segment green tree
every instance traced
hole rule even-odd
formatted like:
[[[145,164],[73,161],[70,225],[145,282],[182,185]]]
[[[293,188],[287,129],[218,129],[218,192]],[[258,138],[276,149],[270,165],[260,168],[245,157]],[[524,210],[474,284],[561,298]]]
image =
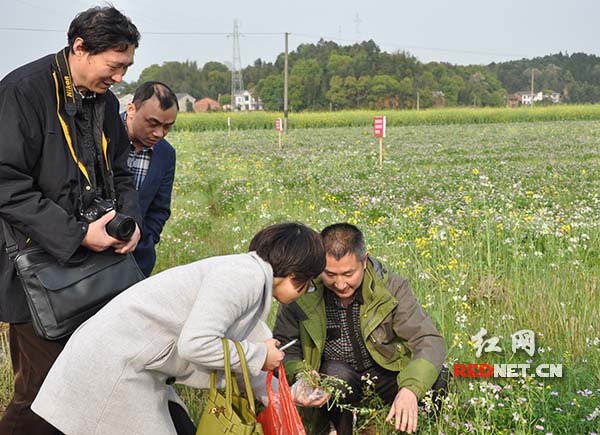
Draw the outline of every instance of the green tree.
[[[413,85],[413,79],[409,77],[404,77],[399,83],[397,96],[398,96],[400,108],[411,108],[415,107],[415,91]]]
[[[340,109],[347,108],[349,104],[349,93],[344,78],[339,76],[335,76],[331,78],[330,83],[329,89],[326,94],[327,99],[336,109]]]
[[[318,95],[321,85],[321,79],[323,72],[316,59],[304,59],[295,63],[290,74],[289,90],[290,104],[295,110],[302,110],[308,108],[315,109]]]
[[[374,108],[396,108],[399,106],[398,95],[400,88],[400,84],[396,79],[389,75],[377,75],[372,78],[370,85],[370,93],[369,98]]]
[[[283,110],[283,97],[284,85],[283,76],[280,74],[273,74],[259,81],[254,90],[263,103],[266,110],[277,111]]]
[[[450,106],[456,106],[458,103],[459,94],[461,90],[465,87],[465,81],[458,75],[452,75],[450,76],[442,76],[440,83],[440,89],[444,94],[445,101],[445,105]]]
[[[207,94],[202,82],[202,75],[195,62],[188,61],[184,62],[179,62],[174,61],[170,62],[166,62],[161,65],[153,65],[143,70],[140,76],[139,83],[151,80],[156,80],[161,81],[167,84],[177,93],[188,93],[196,98],[200,98]]]
[[[332,76],[336,76],[345,77],[353,74],[353,69],[352,67],[353,61],[352,57],[345,55],[340,55],[335,53],[331,53],[327,66],[328,71]]]

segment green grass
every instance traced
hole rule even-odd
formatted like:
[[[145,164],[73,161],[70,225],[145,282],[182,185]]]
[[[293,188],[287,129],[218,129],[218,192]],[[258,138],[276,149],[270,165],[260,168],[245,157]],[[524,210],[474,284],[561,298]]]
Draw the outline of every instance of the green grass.
[[[252,235],[267,224],[289,220],[302,221],[319,230],[331,223],[341,221],[353,222],[364,230],[370,252],[411,281],[414,292],[447,341],[448,363],[517,363],[532,359],[532,364],[563,363],[563,379],[522,378],[457,381],[438,420],[420,412],[420,434],[591,434],[600,428],[600,312],[598,290],[600,271],[600,121],[558,121],[477,124],[391,126],[384,142],[384,166],[378,166],[378,143],[372,136],[371,127],[294,129],[285,138],[281,151],[274,131],[262,129],[206,132],[176,131],[169,138],[179,152],[172,215],[158,250],[157,271],[213,255],[246,251]],[[502,352],[476,357],[471,338],[482,327],[498,339]],[[510,334],[524,328],[536,332],[536,353],[533,358],[521,351],[512,354]],[[383,421],[388,409],[377,406],[360,408],[359,424],[375,426],[384,435],[393,433]],[[202,394],[186,388],[182,392],[196,416],[202,405]],[[10,380],[5,364],[0,378],[7,389]]]
[[[289,114],[289,129],[300,128],[364,127],[373,127],[373,116],[386,115],[387,126],[473,124],[481,124],[515,122],[582,120],[600,120],[600,105],[579,105],[575,106],[555,105],[554,106],[527,108],[460,108],[430,109],[418,111],[412,110],[387,110],[375,111],[363,110],[332,112],[305,112]],[[282,118],[284,114],[275,112],[213,112],[196,114],[188,113],[180,114],[174,128],[178,130],[200,131],[227,130],[227,119],[231,117],[231,128],[235,130],[258,129],[275,129],[275,118]]]

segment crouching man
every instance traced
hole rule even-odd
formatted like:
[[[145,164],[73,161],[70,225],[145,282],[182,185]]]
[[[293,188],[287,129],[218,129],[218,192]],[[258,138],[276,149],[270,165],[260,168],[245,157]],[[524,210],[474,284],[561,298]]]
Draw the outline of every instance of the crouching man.
[[[314,283],[314,288],[295,302],[280,306],[274,329],[274,337],[284,344],[298,338],[297,343],[285,351],[285,368],[290,384],[294,382],[298,373],[307,368],[344,380],[352,390],[347,392],[341,403],[358,404],[362,398],[363,382],[367,378],[374,382],[375,391],[391,408],[387,417],[397,430],[413,433],[417,428],[418,401],[432,388],[442,394],[446,391],[448,372],[442,367],[445,356],[445,343],[432,321],[412,294],[408,281],[390,271],[378,260],[368,255],[363,234],[358,228],[345,222],[326,227],[321,233],[326,251],[326,269]],[[298,404],[306,408],[302,412],[308,434],[328,433],[328,420],[333,423],[339,435],[352,435],[353,418],[351,412],[335,406],[328,411],[323,405],[328,397],[300,400]]]

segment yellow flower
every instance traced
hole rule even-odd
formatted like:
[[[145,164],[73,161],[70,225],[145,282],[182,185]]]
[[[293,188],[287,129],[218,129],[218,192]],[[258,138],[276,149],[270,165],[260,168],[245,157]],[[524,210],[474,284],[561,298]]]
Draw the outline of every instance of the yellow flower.
[[[475,167],[472,171],[472,174],[475,175],[479,175],[479,170],[476,168]]]

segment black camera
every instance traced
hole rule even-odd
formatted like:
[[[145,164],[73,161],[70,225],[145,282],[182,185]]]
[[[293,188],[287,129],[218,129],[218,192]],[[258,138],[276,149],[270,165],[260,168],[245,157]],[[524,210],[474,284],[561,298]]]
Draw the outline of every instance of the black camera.
[[[114,218],[110,220],[106,226],[107,233],[114,238],[126,242],[130,240],[136,228],[136,223],[134,219],[126,215],[117,212]],[[91,223],[97,220],[110,211],[115,210],[115,206],[113,201],[107,200],[100,198],[95,198],[93,204],[88,208],[82,212],[82,217],[86,222]]]

